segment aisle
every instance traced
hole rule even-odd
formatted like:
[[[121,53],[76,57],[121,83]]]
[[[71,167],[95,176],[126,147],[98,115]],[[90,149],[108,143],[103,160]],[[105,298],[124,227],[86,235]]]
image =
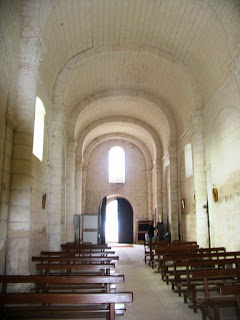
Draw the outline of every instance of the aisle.
[[[160,274],[156,273],[143,261],[144,255],[144,249],[142,245],[135,245],[132,247],[112,247],[120,258],[119,262],[116,265],[116,272],[121,273],[125,275],[125,283],[117,287],[123,291],[133,291],[134,302],[130,305],[127,306],[127,311],[123,317],[118,317],[118,319],[131,320],[177,320],[186,319],[201,320],[202,318],[200,310],[196,315],[183,302],[183,298],[172,292],[171,287],[166,285],[161,279]],[[237,320],[236,316],[229,309],[221,318],[221,320]]]

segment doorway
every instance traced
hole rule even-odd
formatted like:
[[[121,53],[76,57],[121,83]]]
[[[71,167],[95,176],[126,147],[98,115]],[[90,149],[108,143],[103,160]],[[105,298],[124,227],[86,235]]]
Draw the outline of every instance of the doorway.
[[[106,205],[106,213],[105,226],[101,225],[101,229],[105,229],[105,239],[106,243],[114,242],[121,243],[133,243],[133,210],[131,204],[124,198],[118,198],[111,201]]]
[[[106,211],[106,216],[105,235],[106,243],[114,242],[118,242],[118,202],[117,200],[113,200],[107,204]]]

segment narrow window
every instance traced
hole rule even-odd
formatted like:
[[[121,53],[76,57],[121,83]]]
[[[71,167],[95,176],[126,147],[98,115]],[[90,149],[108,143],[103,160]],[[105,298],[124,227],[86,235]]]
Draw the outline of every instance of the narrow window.
[[[35,111],[34,131],[33,144],[33,153],[41,162],[42,160],[43,156],[43,152],[44,132],[44,125],[45,109],[43,104],[40,98],[38,97],[36,98]]]
[[[109,183],[124,183],[125,181],[125,153],[123,148],[118,146],[114,146],[116,147],[112,147],[109,152]]]
[[[185,177],[188,178],[193,175],[193,166],[192,153],[192,149],[191,144],[187,144],[184,149],[185,157]]]

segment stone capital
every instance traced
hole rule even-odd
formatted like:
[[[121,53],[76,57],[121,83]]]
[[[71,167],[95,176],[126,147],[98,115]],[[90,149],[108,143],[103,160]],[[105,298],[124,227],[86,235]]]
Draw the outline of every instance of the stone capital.
[[[20,66],[25,65],[30,65],[35,67],[38,68],[39,66],[40,61],[42,61],[44,56],[46,52],[46,47],[43,39],[39,29],[34,29],[32,30],[27,30],[29,31],[24,30],[21,32],[20,47]]]

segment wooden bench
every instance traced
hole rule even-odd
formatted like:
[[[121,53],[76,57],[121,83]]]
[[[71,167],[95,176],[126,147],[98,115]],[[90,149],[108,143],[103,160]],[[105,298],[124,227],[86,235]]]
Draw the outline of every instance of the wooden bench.
[[[239,275],[240,277],[240,268],[231,268],[227,269],[219,269],[200,271],[192,271],[192,280],[204,280],[204,297],[195,297],[194,299],[196,304],[200,309],[202,313],[203,320],[208,318],[212,320],[220,320],[219,308],[236,307],[236,299],[235,295],[229,296],[224,297],[220,295],[220,286],[222,289],[226,286],[234,284],[240,284]],[[216,290],[210,290],[210,287],[214,280],[215,282]],[[191,285],[194,286],[194,284]]]
[[[239,319],[240,317],[240,285],[227,285],[220,287],[220,294],[225,295],[235,295],[237,303],[237,309]]]
[[[0,312],[2,319],[41,319],[67,319],[93,317],[98,318],[103,316],[107,319],[111,320],[115,320],[115,313],[118,313],[115,307],[116,304],[131,303],[133,300],[133,292],[112,292],[110,293],[0,293]]]
[[[61,263],[42,263],[36,264],[36,270],[37,270],[42,274],[50,275],[53,274],[53,275],[60,274],[72,275],[91,274],[101,274],[110,275],[111,271],[115,269],[115,264],[113,263],[108,263],[108,262],[104,264],[83,264]]]
[[[203,251],[197,250],[196,252],[186,253],[186,252],[181,253],[175,252],[175,254],[174,255],[170,254],[169,253],[163,256],[162,261],[163,259],[162,267],[160,271],[162,272],[162,278],[166,280],[167,282],[169,274],[174,274],[177,265],[176,264],[177,261],[181,262],[182,261],[206,260],[212,259],[229,258],[240,258],[240,253],[239,251],[229,252],[223,252],[215,250],[208,250],[211,252],[201,253]]]
[[[194,305],[194,312],[196,312],[196,308],[194,304],[195,302],[194,300],[196,296],[196,291],[197,293],[196,287],[200,287],[204,286],[204,280],[194,282],[191,275],[194,270],[204,269],[210,270],[214,269],[226,268],[230,266],[234,266],[237,268],[240,263],[240,258],[227,258],[221,259],[215,258],[217,259],[209,259],[207,260],[203,259],[191,261],[176,261],[173,274],[173,278],[170,280],[172,284],[172,290],[175,286],[179,295],[184,294],[184,302],[186,303],[188,298]],[[198,291],[200,292],[203,291],[201,287]],[[216,282],[211,283],[214,285]]]
[[[167,243],[164,245],[158,244],[158,243],[152,246],[151,249],[150,263],[148,264],[151,265],[153,269],[156,261],[159,265],[159,263],[162,251],[164,254],[171,250],[175,252],[182,250],[193,252],[195,249],[199,249],[199,247],[195,241],[186,242],[174,241],[176,242]]]
[[[162,268],[163,264],[163,256],[167,254],[172,254],[172,255],[180,253],[184,254],[185,253],[194,253],[199,249],[198,245],[185,246],[185,245],[178,246],[174,245],[175,246],[169,246],[157,247],[155,248],[153,254],[152,252],[151,264],[153,269],[155,266],[155,262],[157,262],[158,267],[158,271]]]
[[[110,307],[104,303],[111,303],[100,299],[112,299],[113,297],[110,285],[124,282],[124,275],[97,276],[54,276],[32,275],[5,275],[0,277],[0,282],[2,285],[2,290],[0,296],[0,314],[7,319],[33,319],[56,318],[60,319],[64,318],[101,317],[108,317],[110,313]],[[112,312],[119,315],[123,314],[125,310],[123,303],[128,302],[132,302],[132,293],[121,293],[116,292],[117,297],[114,303],[121,303],[121,305],[115,305]],[[80,299],[76,302],[76,297],[80,295],[83,298],[85,294],[85,300]],[[19,284],[26,284],[26,286],[19,289]],[[51,296],[55,296],[56,300],[51,300]],[[13,306],[3,304],[17,304]],[[102,292],[105,296],[99,296]],[[112,294],[106,297],[106,293]],[[82,303],[76,306],[75,303]],[[114,319],[113,313],[111,318]],[[12,287],[13,283],[16,286]],[[69,300],[67,299],[73,297]]]
[[[101,245],[95,244],[97,245],[89,244],[63,244],[62,243],[61,248],[64,251],[69,251],[67,252],[74,251],[80,251],[78,250],[85,251],[89,251],[93,250],[104,251],[109,250],[112,248],[107,245]]]
[[[115,251],[105,250],[106,251],[94,250],[94,249],[87,251],[89,250],[84,250],[78,249],[80,250],[70,251],[71,252],[65,251],[41,251],[41,256],[79,256],[90,256],[99,255],[103,256],[114,255],[115,253]]]
[[[83,256],[79,257],[73,256],[72,257],[68,256],[34,256],[36,257],[32,257],[32,261],[35,262],[40,262],[44,263],[44,262],[48,263],[52,262],[65,263],[76,263],[101,264],[105,264],[110,262],[113,261],[119,260],[119,257],[117,256]]]
[[[110,292],[111,286],[120,283],[124,283],[124,275],[114,275],[88,275],[66,276],[60,275],[56,276],[50,275],[51,276],[45,275],[0,275],[0,283],[2,284],[2,288],[1,293],[7,293],[10,285],[17,284],[21,284],[25,283],[31,286],[31,290],[38,292],[42,292],[71,291],[75,291],[90,290],[101,290],[101,292]]]

